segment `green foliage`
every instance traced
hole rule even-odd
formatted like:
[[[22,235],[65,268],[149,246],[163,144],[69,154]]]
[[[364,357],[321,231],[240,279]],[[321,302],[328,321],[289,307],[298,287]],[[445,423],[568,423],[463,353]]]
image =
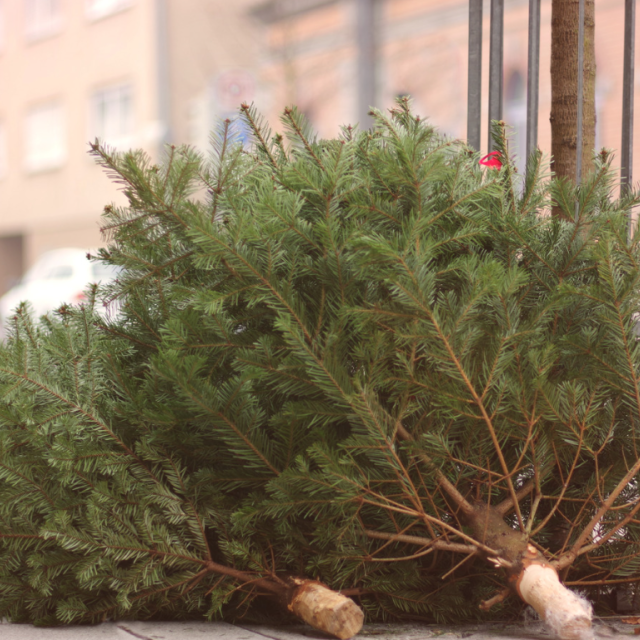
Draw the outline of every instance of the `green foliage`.
[[[639,303],[639,240],[626,238],[626,213],[639,202],[636,193],[615,201],[608,158],[601,158],[595,175],[579,188],[547,178],[538,154],[521,180],[510,163],[503,130],[495,132],[505,165],[501,170],[483,169],[467,146],[441,137],[400,102],[389,118],[377,113],[374,132],[344,131],[339,140],[315,140],[295,109],[284,113],[285,137],[270,134],[251,107],[242,110],[255,135],[255,148],[245,152],[223,127],[207,160],[189,148],[171,149],[160,167],[139,152],[119,154],[94,145],[94,154],[127,194],[128,207],[106,206],[104,230],[111,244],[99,257],[123,270],[104,294],[121,308],[109,321],[94,313],[94,300],[82,310],[67,308],[35,325],[21,309],[0,356],[0,616],[45,624],[121,617],[242,615],[262,590],[213,571],[212,562],[273,579],[278,572],[303,575],[355,593],[370,619],[410,616],[439,621],[481,616],[474,603],[491,594],[500,577],[486,561],[446,544],[472,545],[470,530],[442,477],[471,502],[499,504],[524,488],[515,513],[506,516],[553,559],[575,545],[568,581],[587,584],[632,575],[640,558],[637,492],[640,353],[633,326]],[[567,532],[561,545],[553,541],[558,524]],[[552,202],[561,207],[564,217],[550,216]]]

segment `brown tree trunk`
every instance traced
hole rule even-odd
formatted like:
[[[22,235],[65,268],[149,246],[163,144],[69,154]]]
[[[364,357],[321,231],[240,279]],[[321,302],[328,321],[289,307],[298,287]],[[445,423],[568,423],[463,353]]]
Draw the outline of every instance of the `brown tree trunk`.
[[[578,0],[552,0],[551,65],[551,101],[552,169],[558,177],[566,177],[575,182],[577,167],[576,158],[577,138],[578,72],[578,42],[579,4]],[[595,31],[594,0],[585,0],[584,73],[582,143],[582,178],[593,170],[592,154],[595,147],[595,126],[596,122],[595,105],[595,59],[594,36]]]
[[[533,483],[527,483],[509,498],[495,506],[481,503],[471,504],[433,463],[426,454],[419,454],[423,461],[434,472],[440,486],[456,506],[463,521],[470,526],[473,538],[479,544],[474,551],[483,555],[497,568],[505,571],[509,587],[480,605],[481,610],[488,610],[495,604],[502,601],[512,591],[533,608],[547,624],[559,640],[593,640],[591,607],[587,602],[561,584],[557,571],[549,560],[530,542],[527,534],[507,523],[504,518],[513,508],[519,513],[518,502],[533,490]],[[404,535],[383,534],[366,530],[367,535],[372,538],[402,539],[402,541],[423,545],[432,543],[435,548],[438,541]],[[399,440],[414,442],[413,436],[400,424],[396,429]],[[452,550],[469,551],[449,547],[450,543],[443,543]],[[467,545],[455,545],[462,548]]]
[[[301,579],[293,579],[296,587],[289,599],[288,609],[311,626],[332,635],[341,640],[346,640],[354,636],[361,630],[364,619],[363,611],[350,598],[331,590],[319,582]]]
[[[590,605],[584,600],[561,584],[557,571],[551,564],[528,540],[526,535],[510,526],[503,519],[503,509],[479,504],[475,508],[475,513],[469,518],[475,539],[497,551],[499,556],[491,560],[497,567],[504,566],[510,586],[527,604],[532,606],[560,640],[591,640],[593,636],[591,621],[592,614]],[[488,603],[482,603],[481,608],[486,611],[489,607]],[[497,600],[501,600],[506,595],[503,591]]]
[[[231,577],[239,582],[252,585],[274,596],[279,603],[309,625],[341,640],[347,640],[357,634],[363,626],[364,613],[351,599],[330,589],[325,585],[317,581],[288,576],[284,578],[270,577],[257,577],[253,574],[216,563],[208,560],[202,573],[210,572]]]

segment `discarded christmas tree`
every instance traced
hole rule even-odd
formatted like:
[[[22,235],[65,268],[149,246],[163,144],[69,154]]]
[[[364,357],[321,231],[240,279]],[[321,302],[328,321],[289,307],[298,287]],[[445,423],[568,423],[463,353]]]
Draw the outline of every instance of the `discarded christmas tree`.
[[[4,387],[0,436],[2,516],[0,527],[3,560],[0,578],[2,614],[15,621],[32,621],[42,624],[100,621],[110,618],[167,616],[180,617],[205,613],[215,615],[238,590],[243,596],[233,602],[241,615],[244,601],[260,593],[314,626],[343,639],[352,637],[362,627],[363,613],[351,600],[312,580],[276,575],[256,545],[242,543],[226,533],[233,497],[200,485],[172,451],[165,448],[140,417],[122,415],[122,395],[133,389],[133,381],[114,388],[119,372],[114,369],[110,380],[105,364],[117,361],[118,351],[106,346],[108,339],[93,327],[91,311],[61,310],[62,320],[36,329],[22,309],[17,313],[9,348],[1,353],[0,370]],[[247,571],[217,561],[222,555],[232,561],[242,557]]]
[[[120,314],[108,322],[69,311],[71,320],[42,329],[29,352],[30,328],[21,319],[2,355],[3,501],[2,611],[12,617],[71,620],[113,615],[237,614],[267,588],[260,580],[285,581],[290,574],[319,580],[356,598],[371,618],[413,616],[434,620],[487,617],[486,610],[511,591],[533,605],[562,639],[590,633],[590,608],[557,579],[594,592],[636,578],[639,560],[636,432],[640,415],[639,354],[634,332],[640,257],[637,240],[627,240],[625,214],[637,200],[635,193],[615,202],[606,157],[579,191],[541,176],[541,162],[532,162],[522,190],[509,161],[503,132],[496,132],[504,166],[485,170],[464,145],[443,139],[401,103],[388,119],[378,113],[375,133],[344,131],[342,139],[316,142],[293,109],[284,114],[289,140],[271,135],[248,106],[243,113],[255,132],[256,148],[246,153],[223,132],[209,163],[190,150],[172,150],[163,166],[154,166],[141,154],[114,155],[95,146],[95,154],[124,187],[131,207],[107,209],[105,228],[113,243],[101,256],[124,270],[108,294],[122,305]],[[66,411],[49,394],[76,394],[78,410]],[[230,569],[223,585],[207,561]],[[43,563],[61,579],[38,582]],[[566,209],[566,219],[547,215],[552,202]],[[79,341],[86,346],[79,359],[65,346]],[[40,378],[32,372],[42,365],[44,352],[51,358]],[[88,317],[98,326],[83,331]]]

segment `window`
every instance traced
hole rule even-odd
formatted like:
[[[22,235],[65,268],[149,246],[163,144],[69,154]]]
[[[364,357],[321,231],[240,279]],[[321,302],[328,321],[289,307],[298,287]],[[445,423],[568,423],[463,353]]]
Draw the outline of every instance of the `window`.
[[[26,150],[25,167],[27,171],[34,172],[52,169],[60,166],[66,161],[66,136],[64,116],[62,106],[56,103],[52,103],[32,108],[28,113],[26,119],[26,137],[25,144]]]
[[[127,84],[120,84],[98,90],[93,95],[91,101],[91,120],[92,126],[91,139],[97,137],[106,144],[117,148],[126,148],[132,145],[133,123],[133,98],[131,86]]]
[[[133,0],[86,0],[86,12],[89,19],[96,20],[109,15],[125,9],[132,5]]]
[[[8,169],[7,146],[6,136],[6,132],[4,124],[0,122],[0,180],[6,176]]]
[[[25,5],[26,11],[26,34],[29,39],[41,39],[53,35],[59,31],[62,25],[62,16],[60,8],[60,0],[27,0]]]

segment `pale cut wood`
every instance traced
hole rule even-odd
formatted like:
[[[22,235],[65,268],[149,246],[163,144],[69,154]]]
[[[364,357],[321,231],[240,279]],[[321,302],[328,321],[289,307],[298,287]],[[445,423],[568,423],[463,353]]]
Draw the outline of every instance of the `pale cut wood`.
[[[540,563],[532,563],[524,569],[517,583],[517,589],[522,599],[533,607],[540,616],[548,625],[560,640],[588,640],[593,638],[591,619],[592,614],[590,605],[576,594],[565,587],[560,581],[557,573],[554,568],[549,565]]]
[[[346,640],[357,634],[362,628],[364,617],[362,610],[351,599],[336,592],[317,582],[296,580],[299,585],[294,594],[288,607],[295,615],[299,617],[312,627],[333,635],[341,640]]]

